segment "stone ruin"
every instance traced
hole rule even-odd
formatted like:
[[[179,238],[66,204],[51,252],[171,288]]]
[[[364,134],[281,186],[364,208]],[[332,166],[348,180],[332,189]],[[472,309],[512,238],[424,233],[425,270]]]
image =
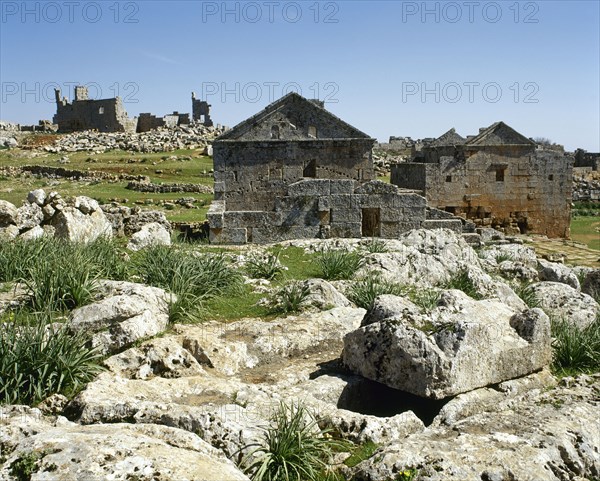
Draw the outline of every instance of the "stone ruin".
[[[374,180],[372,150],[375,140],[327,111],[321,102],[308,100],[295,93],[290,93],[217,138],[213,144],[215,198],[207,214],[211,242],[241,244],[249,242],[264,243],[297,238],[368,237],[394,238],[411,229],[446,227],[459,232],[471,226],[451,214],[427,207],[426,199],[412,191]]]
[[[463,217],[482,227],[494,227],[508,234],[529,233],[543,234],[549,237],[570,237],[570,214],[573,179],[573,157],[555,146],[549,147],[537,144],[502,122],[497,122],[486,128],[480,129],[480,134],[464,139],[452,129],[433,141],[424,145],[420,152],[415,152],[411,162],[402,163],[392,166],[391,182],[399,187],[413,189],[423,194],[432,207]]]
[[[197,99],[194,92],[192,92],[192,119],[196,122],[206,126],[213,126],[213,122],[210,117],[210,109],[211,105],[204,101]]]
[[[69,102],[66,97],[61,98],[61,89],[55,89],[57,111],[53,118],[53,123],[58,125],[58,131],[62,133],[86,130],[97,130],[101,132],[136,132],[137,119],[129,119],[120,97],[95,100],[89,99],[88,88],[81,86],[75,86],[73,102]]]
[[[162,127],[172,128],[194,123],[209,127],[213,125],[210,115],[210,106],[207,102],[197,99],[192,91],[192,122],[189,113],[180,113],[176,111],[161,117],[148,113],[142,113],[138,116],[130,120],[120,97],[96,100],[89,99],[88,87],[80,86],[75,86],[73,102],[69,102],[66,97],[61,98],[61,89],[55,89],[57,111],[52,120],[57,126],[60,133],[94,130],[101,132],[135,132],[142,133]],[[40,120],[40,127],[48,128]]]

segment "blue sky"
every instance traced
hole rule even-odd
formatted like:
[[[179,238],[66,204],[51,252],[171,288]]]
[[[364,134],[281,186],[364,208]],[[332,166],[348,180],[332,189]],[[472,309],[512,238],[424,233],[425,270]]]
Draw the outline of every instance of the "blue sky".
[[[454,126],[462,136],[501,119],[528,137],[546,137],[571,149],[600,150],[600,1],[459,1],[455,2],[387,1],[258,1],[254,2],[148,1],[57,1],[27,2],[0,0],[0,119],[24,123],[51,118],[54,113],[53,88],[57,85],[71,99],[73,84],[88,85],[92,98],[122,97],[131,118],[143,111],[161,115],[174,111],[191,112],[190,91],[210,101],[214,122],[233,126],[293,88],[306,96],[324,99],[329,110],[382,142],[390,136],[435,137]]]

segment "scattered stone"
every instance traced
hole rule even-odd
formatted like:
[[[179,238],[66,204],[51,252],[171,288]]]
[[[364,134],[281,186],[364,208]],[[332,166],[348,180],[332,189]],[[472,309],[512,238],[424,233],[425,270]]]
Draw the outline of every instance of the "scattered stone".
[[[17,223],[17,216],[18,212],[16,207],[11,203],[7,201],[0,199],[0,227],[6,227]]]
[[[141,229],[132,235],[127,247],[129,250],[137,251],[147,247],[159,245],[171,245],[171,237],[169,231],[161,224],[155,222],[143,225]]]
[[[575,289],[580,291],[580,284],[578,278],[571,268],[563,264],[554,262],[550,262],[543,259],[538,259],[538,265],[539,277],[540,281],[546,281],[557,282],[569,285]]]
[[[531,287],[533,294],[540,304],[540,307],[551,317],[558,320],[565,320],[581,328],[585,328],[594,321],[600,312],[600,307],[596,301],[590,296],[577,290],[567,284],[546,281],[533,284]]]

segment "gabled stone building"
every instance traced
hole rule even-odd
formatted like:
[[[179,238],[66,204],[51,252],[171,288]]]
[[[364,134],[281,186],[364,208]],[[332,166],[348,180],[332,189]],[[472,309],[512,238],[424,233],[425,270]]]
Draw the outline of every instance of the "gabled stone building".
[[[324,109],[322,102],[307,99],[291,92],[217,138],[213,144],[215,198],[208,212],[211,242],[222,243],[271,242],[294,238],[379,236],[393,238],[410,229],[424,227],[448,227],[460,231],[463,223],[449,214],[438,212],[429,219],[425,197],[375,180],[371,152],[375,140]]]
[[[501,229],[508,233],[536,233],[554,237],[569,237],[569,232],[572,184],[573,158],[555,149],[547,149],[522,135],[503,122],[497,122],[487,128],[481,129],[478,135],[464,139],[452,129],[424,147],[412,162],[398,164],[392,167],[391,182],[397,186],[422,192],[431,206],[468,219],[480,226],[489,226]]]

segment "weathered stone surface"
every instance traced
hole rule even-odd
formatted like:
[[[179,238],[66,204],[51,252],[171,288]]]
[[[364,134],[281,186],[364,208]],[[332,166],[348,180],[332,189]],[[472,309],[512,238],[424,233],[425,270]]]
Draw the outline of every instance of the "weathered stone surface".
[[[7,201],[0,199],[0,228],[9,226],[17,223],[17,208],[11,203]]]
[[[566,320],[582,328],[586,327],[594,321],[600,312],[600,306],[593,298],[586,294],[578,291],[566,284],[555,282],[542,282],[531,285],[532,292],[540,303],[540,307],[552,318]]]
[[[19,229],[17,226],[13,225],[8,225],[8,226],[4,228],[0,228],[0,240],[10,240],[16,238],[19,234]]]
[[[578,291],[580,288],[580,284],[578,278],[571,268],[563,264],[554,262],[550,262],[543,259],[538,259],[538,265],[539,277],[540,281],[546,281],[557,282],[569,285]]]
[[[597,414],[598,376],[593,380],[584,375],[575,386],[560,386],[554,389],[534,392],[520,401],[508,403],[499,411],[478,413],[450,426],[436,426],[384,447],[373,457],[357,466],[352,481],[386,481],[397,478],[397,473],[416,468],[418,478],[430,481],[469,481],[524,480],[547,481],[596,479],[600,471],[600,421]]]
[[[540,369],[551,362],[550,327],[548,317],[539,309],[518,312],[495,300],[475,301],[460,291],[443,291],[438,307],[428,314],[412,311],[407,307],[400,316],[395,316],[379,322],[374,322],[347,335],[344,339],[343,362],[354,372],[367,378],[416,395],[438,399],[521,376]]]
[[[164,290],[133,283],[112,281],[102,281],[101,288],[104,298],[97,302],[74,310],[71,314],[68,324],[70,329],[74,331],[83,331],[93,333],[92,344],[98,347],[104,353],[113,352],[129,345],[139,339],[155,335],[163,331],[168,323],[168,304],[170,297]]]
[[[44,234],[44,229],[38,225],[22,233],[19,237],[23,240],[31,240],[39,238],[43,236]]]
[[[75,481],[104,481],[108,479],[126,479],[168,481],[195,480],[218,481],[249,481],[223,453],[213,448],[195,434],[171,427],[146,424],[79,425],[68,421],[62,417],[42,417],[41,411],[21,406],[5,408],[0,423],[3,427],[0,437],[5,458],[0,468],[0,477],[7,480],[16,479],[9,475],[12,464],[33,452],[39,456],[32,479]]]
[[[42,189],[35,189],[37,190],[30,191],[27,196],[27,201],[31,204],[36,204],[40,206],[41,207],[43,207],[46,199],[46,194],[44,190]]]
[[[56,229],[56,236],[74,242],[90,242],[102,236],[108,237],[112,237],[112,225],[101,210],[97,210],[88,215],[73,207],[65,207],[54,216],[53,221],[53,225]]]
[[[15,222],[20,231],[26,230],[34,227],[40,224],[43,220],[43,213],[40,205],[27,203],[17,209],[17,214],[15,220]]]
[[[78,196],[74,198],[74,207],[79,210],[84,214],[90,214],[100,209],[99,205],[97,201],[88,197],[82,196]]]
[[[309,290],[309,294],[304,302],[307,304],[321,310],[331,309],[337,307],[351,307],[352,303],[330,283],[322,279],[310,279],[302,282]]]
[[[134,251],[140,250],[144,248],[156,245],[171,245],[171,236],[167,229],[162,225],[155,222],[143,225],[141,229],[132,235],[128,244],[127,248]]]
[[[600,269],[595,269],[587,273],[581,286],[582,292],[589,295],[595,299],[600,299]]]

